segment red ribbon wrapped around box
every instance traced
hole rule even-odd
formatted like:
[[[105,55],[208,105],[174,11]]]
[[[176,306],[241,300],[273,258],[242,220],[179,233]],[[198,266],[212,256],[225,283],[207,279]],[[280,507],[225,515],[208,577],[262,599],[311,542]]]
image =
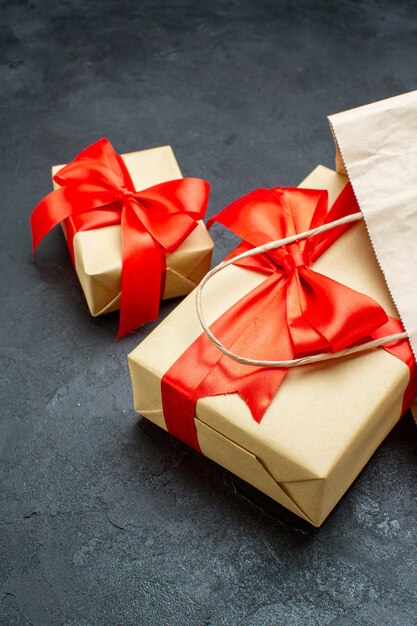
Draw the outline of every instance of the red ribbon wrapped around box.
[[[221,316],[210,328],[223,345],[237,353],[258,359],[291,359],[324,351],[333,353],[367,339],[375,339],[403,331],[401,322],[389,316],[376,301],[313,270],[310,266],[349,226],[342,226],[302,241],[292,243],[274,251],[237,261],[239,266],[265,274],[266,279]],[[238,393],[250,408],[253,418],[259,423],[287,372],[286,368],[258,367],[236,362],[221,352],[203,333],[177,360],[163,376],[161,386],[164,418],[168,431],[200,452],[194,422],[197,399],[223,394]],[[312,229],[360,210],[349,183],[329,211],[326,191],[276,188],[256,190],[233,203],[208,222],[219,222],[244,240],[230,257],[266,243]],[[406,410],[417,393],[416,365],[408,342],[403,340],[383,346],[386,350],[403,361],[410,368],[410,382],[402,404]]]
[[[73,260],[73,237],[78,231],[95,229],[120,223],[122,235],[122,270],[120,315],[118,339],[146,322],[156,319],[159,311],[159,304],[164,287],[166,264],[166,254],[175,250],[189,235],[204,216],[208,204],[209,184],[204,180],[193,178],[185,178],[162,183],[141,191],[136,191],[122,158],[116,154],[108,139],[101,139],[80,153],[74,160],[59,171],[53,179],[61,186],[44,198],[35,208],[31,216],[31,223],[34,254],[40,241],[53,227],[71,217],[71,228],[67,229],[68,246]]]

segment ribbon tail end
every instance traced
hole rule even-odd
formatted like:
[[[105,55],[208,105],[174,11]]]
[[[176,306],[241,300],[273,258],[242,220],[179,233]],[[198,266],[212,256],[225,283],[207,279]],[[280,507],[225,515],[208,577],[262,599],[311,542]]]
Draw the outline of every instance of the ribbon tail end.
[[[268,404],[261,403],[255,398],[250,395],[252,394],[246,394],[238,389],[237,393],[245,403],[249,410],[253,419],[259,424],[262,420],[266,410],[268,408]]]
[[[133,333],[135,329],[130,329],[122,327],[119,323],[119,325],[116,337],[115,336],[115,341],[118,341],[124,337],[128,335]]]

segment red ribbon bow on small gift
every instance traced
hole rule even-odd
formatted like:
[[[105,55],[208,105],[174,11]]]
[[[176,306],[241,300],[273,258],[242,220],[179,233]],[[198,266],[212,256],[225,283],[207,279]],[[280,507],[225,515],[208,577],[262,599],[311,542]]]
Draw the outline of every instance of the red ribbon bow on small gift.
[[[345,225],[271,251],[237,261],[237,265],[264,274],[266,279],[217,319],[210,329],[226,348],[248,358],[268,360],[285,360],[321,352],[335,352],[358,342],[366,337],[376,339],[394,332],[401,332],[401,323],[387,316],[383,308],[371,298],[314,271],[310,265],[347,229]],[[200,398],[237,392],[247,404],[255,420],[260,421],[286,374],[287,369],[262,367],[239,363],[224,355],[203,333],[177,360],[162,379],[162,395],[164,416],[169,432],[199,450],[194,421],[196,403]],[[327,192],[294,188],[259,189],[234,202],[209,221],[209,226],[215,221],[224,225],[244,240],[228,258],[274,240],[279,240],[311,229],[359,210],[350,184],[347,184],[329,211]],[[401,358],[410,364],[408,342],[401,342]],[[398,355],[396,345],[384,348]]]
[[[120,223],[122,242],[122,265],[120,319],[117,339],[145,323],[157,318],[161,296],[163,292],[166,266],[166,253],[174,251],[196,227],[197,221],[204,217],[208,201],[209,183],[201,179],[185,178],[162,183],[141,191],[136,191],[123,159],[116,153],[108,140],[101,139],[80,153],[74,160],[59,171],[53,178],[61,187],[52,192],[37,205],[31,215],[31,223],[34,254],[40,241],[54,226],[70,217],[77,218],[76,230],[87,230]],[[73,260],[72,241],[68,241]]]

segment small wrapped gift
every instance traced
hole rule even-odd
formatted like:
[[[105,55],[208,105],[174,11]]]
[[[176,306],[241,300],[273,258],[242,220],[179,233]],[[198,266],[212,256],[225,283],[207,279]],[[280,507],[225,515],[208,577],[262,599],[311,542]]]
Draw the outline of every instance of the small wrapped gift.
[[[158,316],[160,300],[188,294],[198,283],[210,267],[213,243],[202,221],[208,202],[208,183],[199,179],[183,178],[171,147],[165,146],[117,156],[108,140],[102,139],[79,154],[73,162],[66,166],[53,166],[52,171],[55,190],[36,207],[31,217],[34,249],[49,229],[61,221],[71,256],[91,313],[95,316],[120,309],[119,337]]]
[[[191,294],[128,356],[136,411],[256,487],[299,516],[319,527],[416,395],[417,375],[412,350],[379,266],[351,186],[346,176],[320,166],[296,189],[258,190],[234,203],[215,218],[244,239],[225,264],[220,266],[206,285],[202,305],[208,335],[202,332],[198,311],[201,301]],[[416,268],[416,253],[408,251],[409,261],[402,259],[402,268]],[[389,152],[391,156],[407,150],[404,144]],[[335,129],[342,155],[344,146]],[[410,278],[397,277],[400,282],[410,283]]]

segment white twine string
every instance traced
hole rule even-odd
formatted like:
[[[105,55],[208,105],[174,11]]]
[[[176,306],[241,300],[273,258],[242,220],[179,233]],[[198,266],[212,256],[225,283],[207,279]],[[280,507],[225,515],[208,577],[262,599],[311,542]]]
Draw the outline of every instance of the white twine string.
[[[362,213],[358,212],[320,226],[305,232],[267,243],[242,253],[226,261],[222,262],[206,274],[196,290],[196,309],[199,321],[205,334],[220,351],[239,363],[260,367],[289,368],[339,358],[356,353],[374,349],[409,337],[406,332],[393,334],[355,346],[346,348],[334,353],[320,353],[315,355],[288,360],[270,360],[252,359],[236,354],[225,347],[209,328],[204,317],[202,307],[202,291],[204,287],[213,276],[238,260],[264,253],[294,242],[299,241],[342,225],[364,219]]]

